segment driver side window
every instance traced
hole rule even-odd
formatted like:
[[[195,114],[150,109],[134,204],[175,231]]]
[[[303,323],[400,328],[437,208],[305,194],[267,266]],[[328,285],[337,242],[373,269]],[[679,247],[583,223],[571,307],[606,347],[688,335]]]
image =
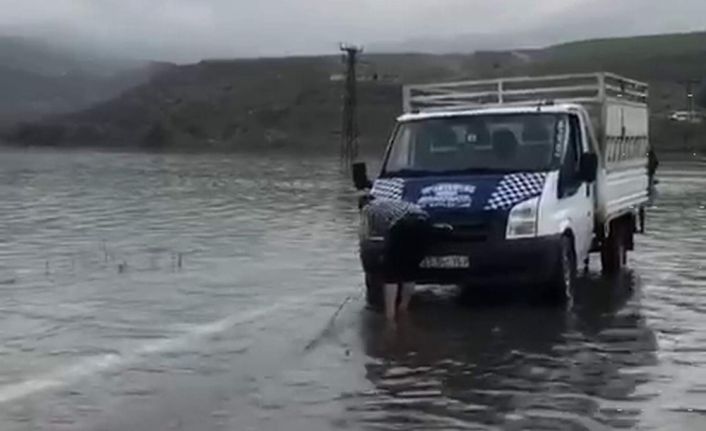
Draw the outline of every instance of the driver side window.
[[[392,147],[389,156],[386,169],[389,171],[397,171],[409,167],[414,156],[412,149],[412,126],[401,126],[397,131],[393,139]]]
[[[578,190],[582,183],[580,173],[580,162],[582,151],[580,128],[580,124],[576,116],[572,115],[569,119],[569,134],[566,149],[560,170],[559,181],[559,191],[558,189],[559,198],[564,198],[574,195]]]

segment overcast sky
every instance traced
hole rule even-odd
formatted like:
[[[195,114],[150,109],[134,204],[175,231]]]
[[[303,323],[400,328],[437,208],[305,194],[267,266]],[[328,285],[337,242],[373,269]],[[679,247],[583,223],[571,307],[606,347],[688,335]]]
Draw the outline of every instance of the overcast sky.
[[[698,30],[706,28],[706,0],[0,0],[0,33],[29,36],[40,36],[72,44],[80,44],[129,56],[177,61],[190,61],[208,57],[310,54],[336,52],[338,41],[347,41],[370,45],[380,42],[401,41],[416,38],[440,38],[474,34],[501,36],[500,43],[521,46],[540,45],[588,37]]]

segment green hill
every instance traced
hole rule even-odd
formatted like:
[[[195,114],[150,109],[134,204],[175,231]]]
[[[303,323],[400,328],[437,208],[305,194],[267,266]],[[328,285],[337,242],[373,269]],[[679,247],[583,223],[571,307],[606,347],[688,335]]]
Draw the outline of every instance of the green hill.
[[[15,142],[39,145],[104,145],[227,150],[249,148],[288,148],[296,150],[336,151],[341,113],[342,83],[335,77],[342,72],[341,58],[332,56],[268,59],[206,61],[196,64],[171,68],[156,76],[149,82],[126,92],[114,99],[73,114],[58,116],[40,122],[21,124],[6,134]],[[528,74],[609,71],[648,81],[651,85],[651,106],[653,114],[653,136],[657,145],[665,149],[691,150],[694,142],[706,145],[704,127],[685,127],[666,122],[667,113],[685,107],[685,79],[702,79],[706,77],[706,32],[573,42],[541,49],[518,52],[483,52],[465,55],[367,55],[363,57],[359,98],[361,139],[364,149],[380,149],[384,144],[395,117],[401,109],[401,83]],[[691,143],[685,146],[683,137],[687,134]]]
[[[219,61],[205,61],[192,65],[178,67],[157,76],[149,83],[127,91],[117,98],[74,114],[58,116],[36,123],[21,124],[13,129],[10,137],[13,141],[37,145],[95,145],[204,148],[215,149],[250,148],[291,146],[300,149],[336,148],[341,115],[342,83],[335,78],[342,68],[339,57],[295,58]],[[446,79],[457,77],[458,58],[409,55],[366,57],[367,65],[363,65],[360,75],[371,77],[368,81],[359,83],[360,127],[363,140],[383,142],[401,106],[401,81],[422,81],[439,77]],[[376,72],[380,75],[377,80],[371,79]]]
[[[677,56],[683,54],[690,55],[696,52],[706,52],[706,32],[685,33],[664,35],[654,35],[619,38],[598,39],[565,43],[551,47],[546,50],[552,57],[567,62],[581,62],[595,58],[599,58],[603,60],[624,60],[626,55],[640,59],[665,56]]]

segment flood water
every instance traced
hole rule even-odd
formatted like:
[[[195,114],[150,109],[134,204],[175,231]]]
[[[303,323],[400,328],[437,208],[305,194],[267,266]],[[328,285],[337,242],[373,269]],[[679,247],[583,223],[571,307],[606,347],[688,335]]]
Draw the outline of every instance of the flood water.
[[[348,180],[339,174],[337,160],[244,156],[163,155],[0,150],[0,430],[379,430],[484,429],[501,430],[706,429],[706,176],[706,162],[666,164],[661,170],[660,199],[649,215],[649,234],[638,238],[637,250],[631,257],[630,270],[614,281],[602,280],[595,265],[579,288],[573,305],[564,309],[510,304],[462,306],[453,290],[436,288],[419,293],[409,319],[391,331],[378,316],[365,310],[356,245],[357,208]]]

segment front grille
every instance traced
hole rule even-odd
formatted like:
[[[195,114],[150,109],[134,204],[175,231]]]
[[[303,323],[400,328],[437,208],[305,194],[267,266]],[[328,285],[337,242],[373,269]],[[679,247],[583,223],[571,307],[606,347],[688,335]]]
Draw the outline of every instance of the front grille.
[[[491,227],[489,223],[483,222],[467,222],[463,223],[447,224],[439,223],[434,225],[435,229],[435,238],[441,241],[464,242],[483,242],[488,240],[491,234]]]

